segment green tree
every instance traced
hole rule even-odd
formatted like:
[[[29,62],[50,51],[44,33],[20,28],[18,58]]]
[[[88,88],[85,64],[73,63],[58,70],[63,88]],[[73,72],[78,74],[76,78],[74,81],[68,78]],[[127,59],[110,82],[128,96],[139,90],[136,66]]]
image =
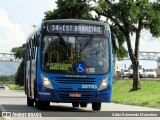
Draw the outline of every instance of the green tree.
[[[117,65],[117,58],[119,60],[123,60],[123,58],[128,56],[128,53],[123,44],[124,44],[125,39],[121,31],[119,31],[119,30],[116,26],[112,25],[109,26],[111,26],[111,30],[114,35],[113,38],[115,36],[117,38],[119,45],[119,49],[117,49],[113,47],[114,49],[113,50],[114,60],[114,64],[113,62],[114,66],[114,76],[117,76],[116,70],[117,68],[116,63]]]
[[[87,5],[87,0],[59,0],[55,3],[57,4],[57,9],[52,10],[54,11],[49,11],[45,12],[45,18],[44,18],[45,20],[58,19],[84,19],[88,20],[86,19],[90,20],[88,19],[94,19],[91,14],[90,12],[89,5],[88,3]]]
[[[18,47],[12,48],[11,52],[13,52],[16,58],[22,59],[22,61],[19,67],[18,68],[18,69],[15,75],[15,84],[18,85],[23,86],[24,84],[24,63],[25,53],[24,55],[25,51],[25,44],[24,44],[20,47]]]
[[[160,11],[160,3],[159,5],[158,1],[152,2],[148,0],[119,0],[119,2],[114,2],[114,3],[109,0],[98,0],[97,3],[98,5],[91,8],[99,15],[104,16],[105,16],[110,23],[119,30],[122,36],[123,37],[124,37],[127,44],[129,54],[133,67],[133,85],[132,89],[134,90],[138,90],[140,87],[139,68],[139,55],[140,37],[142,29],[145,29],[150,30],[151,34],[156,37],[160,36],[160,14],[159,9]],[[135,47],[134,50],[131,42],[131,35],[135,34],[135,41],[134,39],[135,44],[134,45]]]
[[[112,34],[113,32],[116,37],[118,41],[119,45],[119,49],[113,49],[114,55],[116,58],[114,59],[118,58],[118,60],[123,60],[123,58],[128,56],[128,52],[127,51],[124,47],[123,45],[125,40],[125,39],[122,32],[116,27],[114,25],[110,25],[111,27]]]
[[[6,84],[10,83],[14,83],[15,82],[14,79],[15,81],[15,76],[13,75],[8,76],[2,75],[0,77],[0,84],[4,84],[8,83]]]
[[[18,47],[12,48],[11,52],[13,52],[16,58],[23,59],[24,59],[25,55],[24,57],[25,48],[25,44],[24,44],[20,47]]]
[[[24,61],[23,59],[19,67],[18,68],[18,69],[15,75],[15,84],[21,86],[25,85],[24,84]]]

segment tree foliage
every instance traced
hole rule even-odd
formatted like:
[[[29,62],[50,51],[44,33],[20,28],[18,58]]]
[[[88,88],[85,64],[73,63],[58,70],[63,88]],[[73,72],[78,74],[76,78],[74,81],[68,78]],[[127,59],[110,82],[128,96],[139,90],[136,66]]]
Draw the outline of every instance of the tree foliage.
[[[45,20],[58,19],[84,19],[88,20],[90,19],[94,19],[91,14],[90,11],[88,3],[87,5],[87,0],[59,0],[55,3],[57,4],[57,9],[52,10],[54,11],[49,11],[45,12],[45,18],[44,18]]]
[[[114,33],[119,43],[119,49],[113,49],[114,54],[117,59],[118,57],[118,60],[123,60],[123,58],[128,56],[128,53],[123,44],[124,44],[125,39],[122,32],[115,26],[113,25],[109,25],[111,26],[111,30],[113,34]]]
[[[160,36],[160,11],[159,13],[160,8],[160,4],[156,1],[157,2],[152,2],[148,0],[119,0],[119,2],[115,2],[113,3],[109,0],[98,0],[97,2],[97,6],[92,7],[92,11],[93,9],[98,15],[105,16],[107,19],[119,32],[115,32],[118,34],[120,33],[123,38],[118,40],[122,40],[122,44],[124,39],[127,43],[127,46],[130,58],[133,65],[133,90],[138,90],[140,86],[139,72],[139,53],[140,41],[140,37],[142,29],[145,29],[150,30],[153,36],[158,37]],[[131,41],[131,37],[134,33],[135,36],[134,43],[135,48],[134,49]]]
[[[12,48],[11,52],[13,52],[16,58],[23,59],[24,59],[25,55],[24,57],[25,48],[25,44],[24,44],[20,47],[16,47]]]
[[[24,84],[24,65],[25,51],[25,44],[24,44],[20,47],[18,47],[12,48],[11,52],[13,52],[16,58],[22,59],[22,61],[19,67],[18,68],[18,69],[15,75],[15,84],[21,86],[25,85]]]
[[[4,76],[6,75],[0,75],[0,84],[12,83],[14,81],[15,77],[14,75]]]
[[[21,86],[25,85],[24,84],[24,61],[23,59],[19,67],[18,68],[18,69],[15,75],[15,84]]]

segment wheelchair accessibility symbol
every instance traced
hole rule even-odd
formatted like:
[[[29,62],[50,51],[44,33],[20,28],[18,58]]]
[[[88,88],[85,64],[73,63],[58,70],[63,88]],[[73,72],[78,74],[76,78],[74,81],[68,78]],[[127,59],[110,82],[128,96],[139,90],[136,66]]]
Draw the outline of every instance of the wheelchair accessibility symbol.
[[[76,66],[77,72],[81,73],[84,72],[85,72],[86,68],[86,65],[84,64],[77,64]]]

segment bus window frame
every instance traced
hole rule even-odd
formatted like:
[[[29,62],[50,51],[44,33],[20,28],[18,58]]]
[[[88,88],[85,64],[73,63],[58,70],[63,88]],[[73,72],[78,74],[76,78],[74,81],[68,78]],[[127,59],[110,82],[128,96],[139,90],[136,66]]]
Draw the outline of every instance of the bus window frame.
[[[111,52],[110,46],[111,48],[110,43],[110,36],[108,36],[105,34],[101,35],[93,35],[95,37],[102,37],[107,39],[108,40],[108,44],[109,52],[108,50],[109,56],[109,66],[107,67],[109,67],[107,72],[102,74],[84,74],[85,75],[104,75],[109,73],[110,71],[111,66],[111,62],[110,57],[113,57],[111,56],[110,55],[110,50]],[[51,71],[46,71],[42,69],[42,63],[43,65],[42,60],[42,49],[44,36],[48,35],[49,36],[54,36],[52,35],[58,36],[57,33],[45,33],[44,35],[43,33],[41,40],[39,41],[41,41],[40,56],[41,56],[40,59],[40,68],[43,72],[48,73],[57,74],[55,71],[55,73]],[[65,36],[70,36],[74,35],[75,37],[82,36],[80,37],[84,36],[87,36],[88,37],[92,35],[92,34],[73,34],[63,33],[60,35]],[[60,74],[73,74],[73,73],[62,73]],[[78,74],[76,73],[75,73],[74,74],[81,75],[83,74]]]

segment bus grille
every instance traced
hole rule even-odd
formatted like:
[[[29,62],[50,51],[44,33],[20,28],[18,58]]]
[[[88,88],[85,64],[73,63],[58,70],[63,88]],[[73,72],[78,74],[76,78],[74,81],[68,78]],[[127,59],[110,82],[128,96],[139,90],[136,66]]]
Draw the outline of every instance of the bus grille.
[[[57,83],[64,84],[94,84],[96,81],[96,79],[92,78],[66,78],[68,79],[64,78],[56,78],[55,82]]]

